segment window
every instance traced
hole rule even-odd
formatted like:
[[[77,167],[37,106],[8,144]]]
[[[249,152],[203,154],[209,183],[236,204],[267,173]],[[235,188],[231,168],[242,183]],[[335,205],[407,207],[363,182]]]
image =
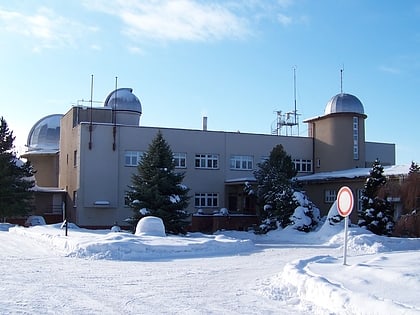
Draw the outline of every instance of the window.
[[[77,150],[74,150],[73,155],[73,166],[76,167],[77,167],[77,158],[78,158],[77,154]]]
[[[358,138],[359,132],[358,127],[359,121],[358,117],[353,117],[353,156],[354,160],[358,160],[359,159],[359,155]]]
[[[214,154],[196,154],[195,157],[195,167],[197,168],[216,169],[218,168],[218,159],[219,159],[218,155]]]
[[[295,168],[297,171],[298,172],[304,172],[309,173],[307,172],[312,172],[312,160],[302,159],[293,159],[293,163]]]
[[[73,207],[76,208],[77,206],[77,190],[75,191],[73,191]]]
[[[125,166],[137,166],[141,160],[142,157],[144,153],[140,151],[125,151],[124,162],[125,160]]]
[[[334,203],[337,197],[337,191],[335,190],[325,190],[324,201],[326,203]]]
[[[253,158],[252,156],[232,155],[230,159],[230,169],[243,170],[252,170],[253,168]]]
[[[363,189],[357,189],[357,208],[356,210],[358,211],[362,209],[362,203]]]
[[[218,194],[216,193],[196,193],[195,196],[195,207],[218,207]]]
[[[186,153],[173,153],[173,159],[175,166],[175,168],[186,168]]]

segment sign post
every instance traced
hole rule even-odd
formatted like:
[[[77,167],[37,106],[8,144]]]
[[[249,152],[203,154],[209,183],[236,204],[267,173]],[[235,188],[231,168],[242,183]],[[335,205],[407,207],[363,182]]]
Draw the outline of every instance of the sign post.
[[[341,187],[341,188],[338,193],[337,200],[337,206],[338,212],[341,216],[345,218],[345,223],[344,221],[345,226],[344,231],[344,246],[343,265],[346,265],[347,247],[348,222],[348,217],[352,211],[354,203],[354,199],[353,194],[350,188],[346,186]]]

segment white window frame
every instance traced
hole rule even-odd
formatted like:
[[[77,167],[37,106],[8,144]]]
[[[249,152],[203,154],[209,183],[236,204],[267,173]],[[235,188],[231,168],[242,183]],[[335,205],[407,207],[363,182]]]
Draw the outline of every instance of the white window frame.
[[[358,146],[359,138],[359,118],[355,116],[354,118],[353,116],[353,159],[355,160],[359,160],[359,144]]]
[[[195,168],[200,169],[218,169],[219,167],[219,155],[215,154],[196,154],[195,157]]]
[[[293,159],[293,163],[296,170],[300,173],[312,173],[312,160],[306,159]]]
[[[233,170],[253,170],[253,164],[254,166],[253,159],[254,161],[253,156],[247,155],[232,155],[230,158],[230,169]]]
[[[331,204],[335,202],[337,198],[337,190],[333,189],[326,189],[324,192],[324,202],[327,203]]]
[[[195,207],[199,208],[203,207],[210,208],[217,208],[219,205],[219,194],[217,193],[195,193],[194,202]]]
[[[140,151],[136,151],[126,150],[124,154],[124,165],[130,167],[137,167],[142,158],[144,154],[144,152]]]
[[[173,159],[175,166],[175,168],[186,168],[187,166],[187,153],[181,152],[176,152],[174,153],[173,154]]]

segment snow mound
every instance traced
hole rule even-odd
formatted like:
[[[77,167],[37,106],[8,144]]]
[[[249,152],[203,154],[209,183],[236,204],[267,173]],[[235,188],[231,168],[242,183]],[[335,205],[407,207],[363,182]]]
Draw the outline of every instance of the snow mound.
[[[140,219],[136,226],[135,235],[153,236],[166,237],[165,228],[162,218],[151,216],[147,216]]]

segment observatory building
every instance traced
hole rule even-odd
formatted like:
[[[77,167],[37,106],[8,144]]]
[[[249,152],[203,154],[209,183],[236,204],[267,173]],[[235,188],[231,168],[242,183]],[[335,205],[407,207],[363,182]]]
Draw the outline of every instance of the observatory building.
[[[360,99],[350,94],[338,93],[327,104],[323,115],[305,120],[308,125],[308,136],[287,136],[276,134],[257,134],[207,130],[207,117],[203,117],[203,129],[187,129],[141,126],[142,104],[131,88],[122,88],[111,92],[106,98],[103,106],[73,106],[66,114],[47,116],[35,124],[28,137],[28,151],[25,155],[37,168],[36,179],[38,187],[53,186],[61,194],[65,195],[64,209],[69,220],[83,227],[109,227],[117,221],[124,226],[124,220],[132,215],[132,210],[127,204],[125,196],[133,174],[138,171],[136,167],[159,130],[171,148],[177,171],[185,173],[184,184],[190,188],[190,203],[187,210],[192,214],[193,228],[204,231],[224,228],[213,221],[211,228],[196,221],[207,215],[211,216],[222,208],[228,208],[231,222],[236,222],[233,228],[242,229],[256,222],[256,205],[252,199],[243,192],[244,184],[256,182],[253,173],[259,163],[265,160],[276,145],[281,144],[291,157],[300,178],[318,173],[370,167],[377,157],[383,165],[395,165],[395,144],[365,142],[365,121],[367,117]],[[316,203],[321,210],[326,211],[331,207],[331,200],[322,197],[327,189],[320,191],[309,189],[313,195],[317,194],[320,204]],[[193,216],[198,213],[202,216]]]

